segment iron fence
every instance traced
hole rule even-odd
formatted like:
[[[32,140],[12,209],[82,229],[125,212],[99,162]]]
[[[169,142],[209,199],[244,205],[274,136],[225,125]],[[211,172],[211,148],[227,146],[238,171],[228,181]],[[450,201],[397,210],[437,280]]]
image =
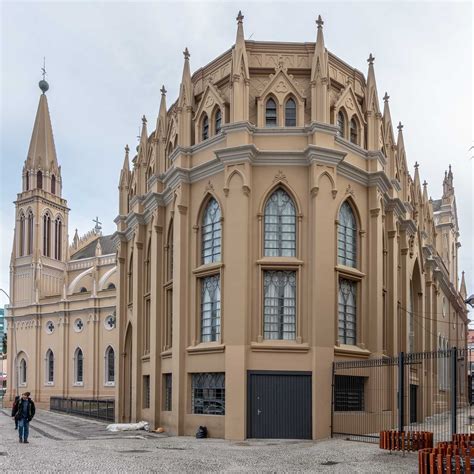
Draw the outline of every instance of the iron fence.
[[[471,350],[454,348],[442,351],[400,354],[396,357],[385,357],[361,361],[339,361],[333,363],[332,426],[332,436],[344,436],[349,439],[378,442],[380,431],[390,430],[409,431],[429,431],[434,433],[434,442],[450,440],[453,433],[469,432],[473,418],[471,403],[472,395],[470,368]]]
[[[50,410],[84,417],[113,422],[115,419],[115,401],[112,399],[83,399],[73,398],[51,397],[50,400]]]

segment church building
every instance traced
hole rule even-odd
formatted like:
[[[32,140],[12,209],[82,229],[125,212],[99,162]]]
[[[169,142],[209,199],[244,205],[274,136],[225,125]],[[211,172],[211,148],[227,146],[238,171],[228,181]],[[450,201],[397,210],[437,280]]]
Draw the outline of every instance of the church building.
[[[317,20],[316,44],[244,40],[243,15],[239,12],[235,45],[191,74],[190,53],[186,47],[178,99],[168,106],[164,87],[154,130],[150,131],[145,116],[136,157],[127,146],[119,184],[120,206],[114,238],[117,246],[117,320],[119,364],[117,375],[117,422],[145,420],[177,435],[193,435],[201,424],[207,426],[210,436],[236,440],[251,438],[325,438],[331,433],[332,362],[393,356],[401,352],[419,352],[465,346],[467,326],[464,284],[458,281],[457,255],[460,246],[452,170],[445,172],[441,199],[431,200],[426,182],[421,182],[419,166],[409,169],[402,123],[394,131],[387,92],[380,103],[372,54],[365,75],[326,49],[321,18]],[[352,391],[362,394],[371,381],[361,375]],[[410,385],[421,386],[424,375],[412,369]],[[436,407],[437,392],[430,395]]]
[[[49,87],[44,78],[39,84],[41,93],[31,139],[21,178],[21,190],[15,202],[16,221],[10,267],[10,304],[8,308],[8,387],[6,400],[11,403],[17,393],[30,391],[39,408],[50,408],[50,397],[89,399],[115,399],[118,334],[115,307],[116,289],[116,254],[111,236],[102,236],[97,220],[96,227],[81,238],[76,231],[71,245],[69,245],[68,220],[69,208],[63,196],[63,182],[57,158],[46,93]]]
[[[102,236],[99,225],[81,238],[77,233],[69,244],[68,207],[55,148],[44,79],[30,145],[15,206],[16,218],[11,264],[11,304],[8,309],[9,401],[19,392],[29,390],[40,407],[48,408],[50,398],[115,399],[116,422],[149,421],[151,428],[163,427],[171,435],[194,435],[200,424],[207,427],[209,436],[237,440],[248,438],[325,438],[331,434],[334,362],[392,357],[402,352],[436,351],[466,346],[467,321],[465,277],[458,281],[458,252],[460,245],[453,172],[450,167],[440,179],[439,199],[431,199],[417,163],[409,168],[402,123],[394,129],[387,92],[380,102],[372,53],[365,74],[326,49],[321,16],[316,20],[316,42],[251,41],[244,38],[243,14],[238,13],[235,45],[191,74],[191,55],[186,47],[178,98],[168,105],[165,86],[153,128],[144,116],[136,154],[126,146],[119,182],[119,209],[114,236]],[[429,395],[422,391],[425,373],[413,366],[408,381],[428,402],[428,410],[438,410],[443,383],[440,379]],[[373,382],[362,373],[347,392],[339,388],[340,398],[363,397]],[[369,396],[364,405],[348,404],[346,410],[371,412]]]

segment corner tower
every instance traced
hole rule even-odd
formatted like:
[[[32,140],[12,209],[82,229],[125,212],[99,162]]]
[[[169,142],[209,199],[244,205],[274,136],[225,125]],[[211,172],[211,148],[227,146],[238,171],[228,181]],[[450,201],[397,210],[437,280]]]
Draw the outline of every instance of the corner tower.
[[[44,77],[45,73],[43,68],[43,79],[38,83],[42,93],[40,98],[27,157],[22,171],[22,189],[15,202],[16,212],[14,239],[11,260],[11,290],[12,304],[20,306],[39,302],[42,297],[61,294],[67,257],[67,247],[68,209],[66,200],[61,197],[62,189],[61,169],[58,165],[46,92],[50,88]]]

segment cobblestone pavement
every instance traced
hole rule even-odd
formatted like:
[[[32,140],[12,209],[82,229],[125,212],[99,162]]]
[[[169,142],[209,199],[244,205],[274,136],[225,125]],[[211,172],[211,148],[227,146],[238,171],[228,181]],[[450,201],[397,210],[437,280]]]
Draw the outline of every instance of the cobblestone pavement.
[[[110,433],[105,430],[105,423],[40,410],[30,425],[30,445],[19,444],[12,420],[6,410],[0,412],[0,472],[181,472],[288,472],[381,473],[417,473],[417,454],[409,453],[404,456],[398,453],[390,454],[379,450],[377,445],[344,440],[306,441],[272,440],[254,440],[239,442],[211,439],[199,440],[189,437],[170,437],[140,431],[134,432]]]

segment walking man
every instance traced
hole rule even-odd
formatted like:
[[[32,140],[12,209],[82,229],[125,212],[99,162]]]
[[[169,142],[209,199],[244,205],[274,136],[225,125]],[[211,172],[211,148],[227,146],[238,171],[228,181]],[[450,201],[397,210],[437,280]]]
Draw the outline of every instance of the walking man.
[[[15,417],[18,421],[19,433],[19,443],[28,443],[29,427],[29,423],[33,418],[35,414],[35,405],[33,401],[30,397],[30,392],[24,392],[18,404],[18,408]]]
[[[20,398],[20,396],[16,394],[12,408],[11,416],[14,418],[15,424],[15,430],[19,429],[18,428],[18,421],[16,417],[16,414],[18,410],[18,405]]]

